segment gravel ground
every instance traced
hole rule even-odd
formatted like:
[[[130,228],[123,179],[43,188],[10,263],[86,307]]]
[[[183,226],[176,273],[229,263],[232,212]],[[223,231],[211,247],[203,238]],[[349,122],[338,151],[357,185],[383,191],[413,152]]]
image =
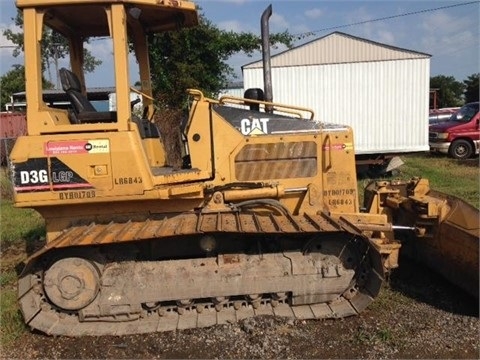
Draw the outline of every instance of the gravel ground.
[[[349,358],[388,359],[398,358],[445,359],[479,359],[479,335],[478,300],[470,297],[444,282],[437,276],[421,266],[406,262],[394,273],[375,302],[359,316],[336,320],[315,320],[303,321],[269,317],[248,319],[238,323],[208,328],[142,335],[70,338],[64,337],[48,337],[37,333],[27,332],[11,346],[2,350],[2,359],[148,359],[199,358],[217,359],[232,358],[265,359]]]

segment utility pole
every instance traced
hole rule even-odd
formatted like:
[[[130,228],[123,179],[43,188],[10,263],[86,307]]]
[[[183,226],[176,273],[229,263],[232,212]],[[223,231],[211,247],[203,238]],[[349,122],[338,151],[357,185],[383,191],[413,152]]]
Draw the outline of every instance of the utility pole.
[[[55,70],[56,82],[56,87],[55,87],[57,90],[60,89],[60,82],[59,73],[58,62],[59,58],[58,53],[58,48],[63,45],[59,44],[61,43],[52,43],[54,59]]]

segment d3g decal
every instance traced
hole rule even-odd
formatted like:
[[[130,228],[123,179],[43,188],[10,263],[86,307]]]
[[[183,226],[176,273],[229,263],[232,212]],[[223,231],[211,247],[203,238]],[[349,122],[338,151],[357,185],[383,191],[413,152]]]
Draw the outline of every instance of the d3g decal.
[[[53,191],[73,189],[90,189],[94,187],[56,157],[51,157],[49,166],[47,158],[42,158],[30,159],[25,162],[12,164],[12,177],[15,191],[20,192]]]

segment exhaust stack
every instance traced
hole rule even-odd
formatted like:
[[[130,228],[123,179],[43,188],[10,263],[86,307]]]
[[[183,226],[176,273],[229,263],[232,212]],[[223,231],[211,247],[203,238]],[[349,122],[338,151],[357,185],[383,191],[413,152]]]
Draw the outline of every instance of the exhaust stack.
[[[272,86],[270,54],[269,27],[269,19],[272,14],[272,5],[270,4],[264,11],[261,17],[261,28],[262,50],[263,69],[264,81],[264,91],[265,101],[269,102],[273,102]],[[270,106],[266,106],[264,110],[268,113],[272,113],[274,109]]]

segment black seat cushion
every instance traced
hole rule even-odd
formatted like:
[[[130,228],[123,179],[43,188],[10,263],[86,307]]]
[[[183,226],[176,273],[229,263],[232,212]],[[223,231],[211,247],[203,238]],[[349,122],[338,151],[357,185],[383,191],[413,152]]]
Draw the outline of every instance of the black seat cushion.
[[[59,71],[63,90],[66,92],[70,99],[75,112],[78,114],[87,111],[94,112],[96,110],[85,95],[81,92],[81,86],[80,82],[78,78],[74,73],[70,71],[65,68],[61,68]]]
[[[63,90],[64,90],[69,98],[72,105],[73,111],[69,112],[69,119],[72,124],[93,123],[109,123],[117,121],[117,112],[98,112],[85,95],[81,92],[81,84],[77,76],[69,70],[65,68],[61,68],[59,72]]]

